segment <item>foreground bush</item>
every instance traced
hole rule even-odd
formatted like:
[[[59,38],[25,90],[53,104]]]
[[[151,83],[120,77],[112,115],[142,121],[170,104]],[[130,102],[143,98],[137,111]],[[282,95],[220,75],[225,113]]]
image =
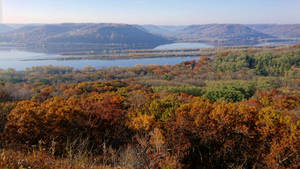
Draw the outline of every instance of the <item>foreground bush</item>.
[[[118,145],[126,143],[126,134],[130,134],[124,125],[126,112],[123,106],[124,99],[120,96],[108,93],[100,94],[92,93],[86,96],[71,97],[67,99],[59,97],[55,97],[47,100],[41,103],[32,101],[25,101],[19,102],[13,110],[7,116],[8,123],[7,121],[4,133],[6,139],[11,143],[20,143],[22,144],[37,145],[41,139],[46,145],[56,144],[58,151],[62,152],[67,142],[71,142],[78,138],[89,138],[93,144],[100,145],[105,142],[111,144]]]

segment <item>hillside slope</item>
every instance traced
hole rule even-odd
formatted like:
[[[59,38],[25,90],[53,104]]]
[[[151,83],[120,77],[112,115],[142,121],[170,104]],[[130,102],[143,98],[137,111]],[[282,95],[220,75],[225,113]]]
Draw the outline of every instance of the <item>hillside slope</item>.
[[[4,34],[0,34],[0,42],[20,43],[31,48],[44,48],[52,52],[65,52],[80,51],[99,50],[99,51],[107,49],[140,48],[152,48],[159,45],[169,43],[169,40],[160,36],[152,34],[144,30],[142,30],[133,25],[121,24],[110,24],[106,23],[98,24],[93,24],[89,23],[85,24],[67,23],[63,24],[30,25],[20,28]]]
[[[158,44],[167,42],[167,40],[159,36],[154,35],[140,29],[136,27],[131,25],[119,24],[90,24],[77,29],[73,30],[63,34],[57,34],[59,35],[49,37],[46,41],[51,42],[84,43],[114,43],[131,44],[142,43],[140,44],[151,43],[156,43]]]
[[[13,28],[9,26],[4,24],[0,24],[0,33],[7,32],[13,30]]]
[[[156,25],[142,25],[141,27],[147,31],[153,34],[155,34],[167,37],[173,37],[180,33],[183,29],[187,27],[188,26],[172,26],[164,25],[166,26]]]
[[[250,28],[244,25],[236,24],[209,24],[207,25],[193,25],[186,28],[182,30],[181,35],[180,33],[179,38],[186,39],[254,39],[269,38],[272,36],[257,31]]]
[[[266,34],[280,38],[300,38],[300,24],[281,24],[283,25],[275,24],[256,24],[252,25],[247,25],[251,28]]]

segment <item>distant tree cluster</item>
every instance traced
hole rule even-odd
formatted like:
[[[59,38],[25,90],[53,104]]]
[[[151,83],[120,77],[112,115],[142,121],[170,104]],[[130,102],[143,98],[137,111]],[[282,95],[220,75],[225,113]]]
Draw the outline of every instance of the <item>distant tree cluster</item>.
[[[256,75],[269,76],[279,76],[283,75],[290,70],[300,66],[300,48],[292,52],[277,52],[259,53],[255,54],[241,53],[242,54],[237,53],[235,54],[230,52],[228,53],[221,53],[217,59],[215,65],[217,71],[226,71],[235,72],[240,70],[244,68],[251,69],[255,71]]]

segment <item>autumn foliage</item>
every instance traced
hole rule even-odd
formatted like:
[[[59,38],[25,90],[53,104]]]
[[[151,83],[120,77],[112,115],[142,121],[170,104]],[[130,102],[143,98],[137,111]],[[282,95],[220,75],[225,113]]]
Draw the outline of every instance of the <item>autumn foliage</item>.
[[[256,98],[239,102],[212,102],[207,99],[181,94],[175,94],[154,92],[141,85],[130,83],[114,81],[102,83],[81,83],[77,85],[66,85],[60,93],[61,88],[56,89],[47,87],[41,90],[41,95],[30,100],[20,101],[16,104],[5,103],[1,104],[1,110],[6,112],[4,125],[1,133],[2,145],[13,145],[34,151],[36,146],[50,151],[53,155],[68,156],[70,143],[75,147],[80,146],[79,139],[87,140],[86,149],[91,151],[93,155],[100,155],[102,159],[108,156],[112,158],[114,153],[120,158],[126,154],[135,158],[142,158],[140,162],[131,164],[135,166],[187,168],[297,168],[299,164],[299,133],[300,129],[299,116],[300,96],[294,92],[283,92],[276,90],[268,92],[260,92],[256,94]],[[44,152],[37,152],[55,163],[54,157]],[[111,159],[106,161],[110,165],[115,167],[121,164]],[[2,158],[0,162],[1,166],[11,166],[11,163]],[[20,152],[17,156],[23,156]]]
[[[35,67],[22,71],[0,71],[0,168],[63,168],[86,169],[84,168],[107,169],[117,168],[158,169],[196,168],[211,169],[227,168],[242,169],[254,168],[261,169],[295,169],[300,167],[300,115],[299,46],[294,48],[277,49],[272,53],[260,52],[250,49],[235,51],[230,50],[221,52],[214,57],[203,57],[197,61],[188,61],[172,66],[138,66],[131,68],[115,68],[100,70],[89,68],[78,70],[68,67]]]

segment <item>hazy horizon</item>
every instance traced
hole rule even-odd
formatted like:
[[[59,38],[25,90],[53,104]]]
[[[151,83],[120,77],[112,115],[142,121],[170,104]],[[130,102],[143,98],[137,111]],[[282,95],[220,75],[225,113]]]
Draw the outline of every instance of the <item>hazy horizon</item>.
[[[226,2],[222,0],[212,0],[207,2],[196,0],[190,0],[183,2],[179,0],[166,0],[162,2],[157,0],[116,0],[112,1],[96,0],[90,0],[87,2],[83,0],[77,0],[75,4],[73,0],[21,0],[3,0],[3,23],[8,24],[24,24],[39,23],[43,24],[60,23],[120,23],[129,24],[152,25],[179,25],[216,24],[300,24],[300,11],[298,8],[300,5],[300,0],[264,0],[263,2],[259,0],[246,0],[242,1],[236,0],[227,0]]]

